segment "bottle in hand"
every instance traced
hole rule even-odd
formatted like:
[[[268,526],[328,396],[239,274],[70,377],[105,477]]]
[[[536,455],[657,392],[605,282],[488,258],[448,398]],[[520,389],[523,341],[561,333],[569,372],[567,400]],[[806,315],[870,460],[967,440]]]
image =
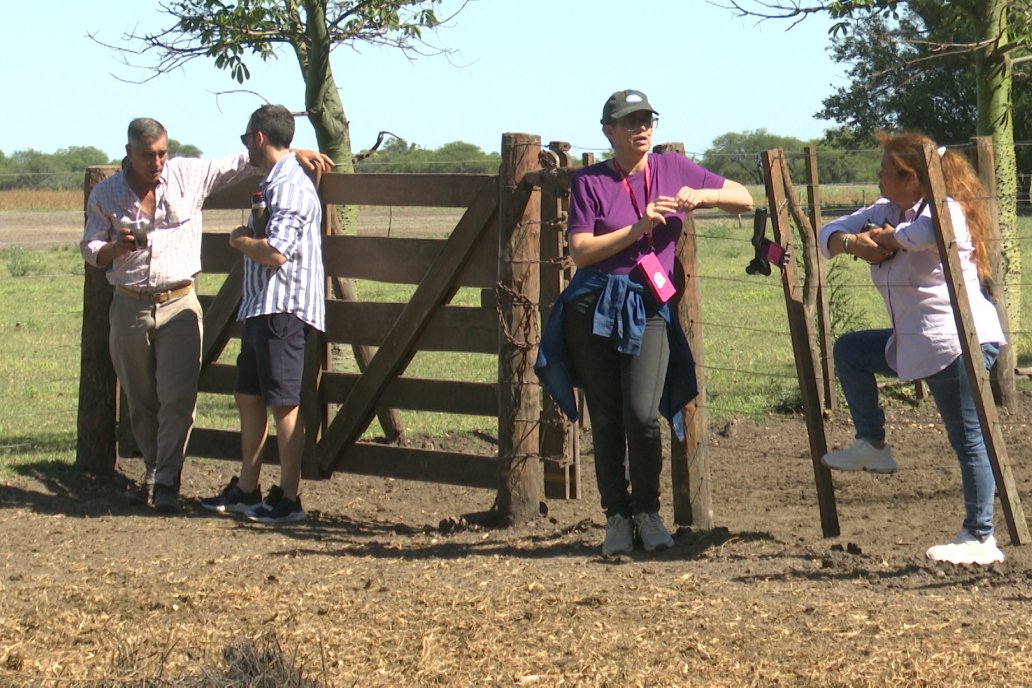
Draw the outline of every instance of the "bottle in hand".
[[[268,210],[266,201],[262,192],[256,191],[252,196],[251,206],[252,226],[256,238],[265,238],[268,219]]]

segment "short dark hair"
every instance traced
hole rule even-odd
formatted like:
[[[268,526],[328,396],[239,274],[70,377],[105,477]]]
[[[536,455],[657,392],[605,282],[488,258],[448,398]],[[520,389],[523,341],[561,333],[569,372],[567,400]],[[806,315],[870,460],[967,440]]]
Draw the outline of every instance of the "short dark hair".
[[[127,131],[127,142],[134,147],[144,141],[157,140],[167,135],[167,130],[161,123],[151,118],[141,117],[133,119],[129,124]]]
[[[249,122],[249,129],[262,132],[273,147],[284,149],[290,147],[295,130],[294,116],[284,106],[267,104],[262,106],[252,113]]]

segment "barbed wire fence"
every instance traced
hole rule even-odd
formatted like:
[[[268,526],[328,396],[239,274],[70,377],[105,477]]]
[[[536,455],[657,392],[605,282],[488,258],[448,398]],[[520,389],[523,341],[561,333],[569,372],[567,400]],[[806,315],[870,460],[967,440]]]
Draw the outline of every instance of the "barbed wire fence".
[[[5,314],[0,320],[0,336],[7,345],[11,362],[0,367],[0,453],[26,455],[67,450],[74,446],[82,307],[81,300],[82,267],[76,245],[70,244],[43,250],[0,248],[0,306]],[[797,413],[797,382],[780,283],[776,273],[768,278],[746,275],[744,269],[753,250],[744,222],[713,211],[698,211],[696,237],[703,257],[699,279],[704,297],[702,324],[706,341],[705,362],[708,396],[706,406],[711,423],[720,423],[743,416],[762,424],[773,413]],[[826,220],[872,202],[878,185],[873,181],[821,185],[822,194],[831,201],[821,207]],[[868,278],[845,271],[837,287],[844,293],[875,292]],[[707,253],[740,257],[740,273],[708,270]],[[736,340],[760,341],[760,349],[770,353],[761,360],[744,359],[737,355]],[[766,304],[755,309],[756,318],[743,318],[723,311],[716,305],[729,302]],[[735,391],[768,399],[765,411],[750,410],[748,405],[734,402]],[[1013,344],[1032,339],[1027,307],[1019,330],[1012,332]],[[1018,245],[1022,254],[1032,249],[1032,227],[1019,226]],[[0,241],[5,229],[24,234],[32,228],[11,227],[0,205]],[[1023,419],[1003,416],[1003,424],[1025,424]],[[797,183],[796,192],[804,196],[807,186]],[[1027,277],[1019,286],[1024,293],[1030,281]],[[60,303],[46,296],[62,294]],[[723,438],[720,445],[727,450],[729,439]],[[81,214],[76,227],[69,228],[81,232]],[[719,332],[725,343],[715,344]]]

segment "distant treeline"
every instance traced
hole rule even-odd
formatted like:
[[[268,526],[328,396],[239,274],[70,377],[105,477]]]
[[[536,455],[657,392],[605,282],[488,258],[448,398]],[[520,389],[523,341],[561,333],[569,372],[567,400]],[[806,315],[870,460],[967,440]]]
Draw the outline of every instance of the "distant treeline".
[[[790,137],[776,136],[761,129],[739,133],[727,133],[715,139],[711,147],[693,156],[700,164],[723,176],[747,184],[762,184],[761,151],[780,147],[785,151],[792,179],[801,184],[805,178],[804,148],[810,144],[818,149],[819,177],[822,183],[870,183],[876,180],[881,154],[876,148],[862,149],[838,148],[826,142],[806,142]],[[497,173],[501,160],[498,152],[485,152],[475,145],[459,141],[446,144],[436,149],[429,149],[397,139],[390,139],[377,151],[354,165],[358,173]],[[97,148],[74,146],[46,154],[32,149],[6,155],[0,150],[0,190],[28,188],[51,189],[72,189],[82,187],[84,169],[92,165],[119,164]],[[169,140],[170,155],[199,157],[202,153],[196,147]],[[604,160],[610,154],[607,150],[595,156]]]
[[[881,155],[873,145],[866,149],[844,149],[831,146],[826,142],[805,142],[799,139],[774,135],[762,130],[728,133],[714,140],[713,145],[700,155],[694,156],[700,164],[721,175],[746,184],[762,184],[761,151],[781,148],[785,151],[793,180],[805,180],[805,147],[817,146],[820,179],[824,183],[860,183],[876,181]],[[465,142],[452,142],[435,150],[425,149],[398,139],[387,142],[378,152],[356,164],[356,172],[403,173],[448,172],[453,173],[496,173],[500,162],[500,154],[483,152],[479,147]],[[595,157],[605,160],[610,154],[606,151]]]
[[[410,144],[400,139],[389,139],[377,152],[354,165],[357,172],[364,173],[478,173],[493,174],[497,173],[501,160],[499,153],[486,153],[475,145],[459,141],[448,143],[434,150],[422,148],[416,144]]]
[[[94,147],[75,146],[61,149],[53,153],[43,153],[32,149],[15,152],[9,156],[0,151],[0,190],[33,188],[56,190],[69,189],[82,186],[84,171],[88,166],[109,164],[111,162],[106,153]]]
[[[9,155],[0,150],[0,190],[19,189],[35,189],[64,190],[82,187],[85,169],[89,166],[119,164],[121,160],[111,160],[105,152],[93,146],[73,146],[59,149],[53,153],[45,153],[32,149],[17,151]],[[200,157],[202,153],[197,147],[169,139],[169,152],[171,156]]]

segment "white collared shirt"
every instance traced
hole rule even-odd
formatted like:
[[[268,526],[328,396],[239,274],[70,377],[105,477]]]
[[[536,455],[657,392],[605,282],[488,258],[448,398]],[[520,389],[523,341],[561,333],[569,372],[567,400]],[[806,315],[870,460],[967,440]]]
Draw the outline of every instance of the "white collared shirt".
[[[107,269],[107,279],[113,285],[160,292],[193,280],[201,267],[202,205],[212,192],[259,172],[248,163],[248,153],[244,152],[212,160],[189,158],[171,158],[165,164],[155,191],[155,212],[148,233],[148,246],[119,255]],[[123,217],[133,220],[141,217],[141,201],[129,186],[124,169],[100,183],[93,189],[87,203],[86,222],[80,248],[86,261],[96,267],[98,253],[105,244],[120,237],[119,220]]]
[[[935,230],[930,208],[920,202],[902,212],[883,197],[872,205],[829,223],[820,231],[818,244],[823,256],[831,258],[827,243],[834,232],[860,233],[868,220],[879,226],[890,224],[896,227],[895,238],[905,248],[891,258],[871,267],[872,280],[884,299],[893,330],[886,348],[886,360],[903,381],[922,379],[941,371],[963,353],[935,238]],[[973,246],[961,204],[949,197],[947,204],[954,229],[963,277],[979,342],[1003,344],[1005,339],[995,308],[982,292],[973,255]]]

